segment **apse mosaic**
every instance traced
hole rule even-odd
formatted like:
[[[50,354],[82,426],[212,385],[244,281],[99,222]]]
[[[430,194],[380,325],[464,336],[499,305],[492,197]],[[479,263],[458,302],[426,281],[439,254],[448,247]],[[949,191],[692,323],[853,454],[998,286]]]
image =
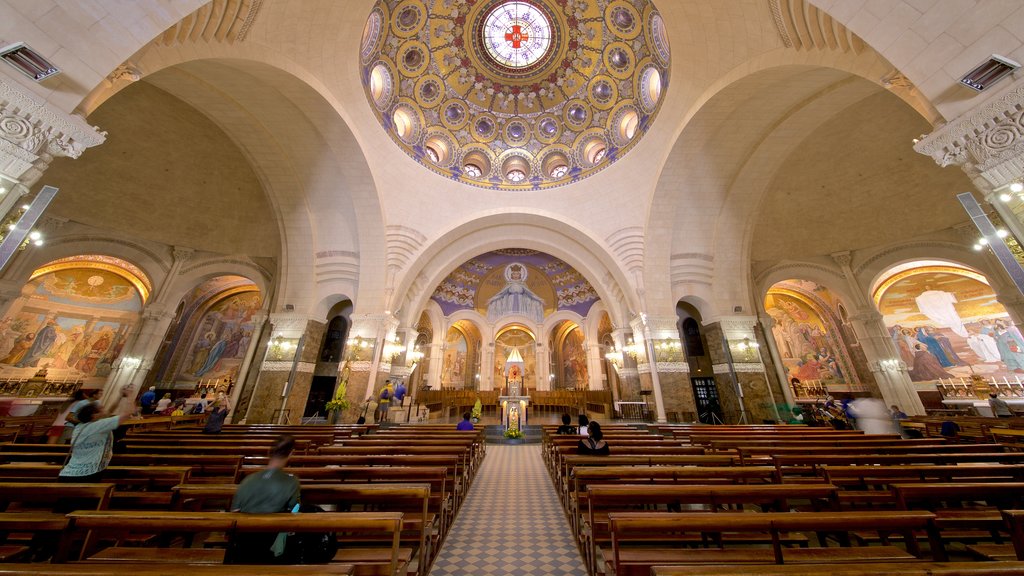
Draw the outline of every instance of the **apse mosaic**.
[[[34,273],[24,296],[15,301],[0,323],[0,376],[21,377],[45,368],[49,378],[83,381],[87,385],[97,385],[103,382],[123,350],[129,333],[137,323],[149,285],[139,269],[125,262],[108,257],[79,256],[50,263]]]
[[[539,324],[549,315],[558,310],[570,310],[584,317],[598,298],[597,293],[585,278],[565,262],[541,252],[521,249],[491,251],[466,262],[446,277],[431,296],[447,317],[458,310],[474,309],[493,323],[504,317],[523,316]]]
[[[518,190],[542,189],[571,183],[601,170],[625,155],[649,128],[660,107],[669,76],[670,54],[664,21],[649,0],[380,0],[372,10],[363,32],[360,57],[363,84],[372,110],[394,141],[415,160],[435,172],[461,182],[497,189]]]
[[[838,314],[839,302],[830,290],[813,282],[800,280],[787,280],[776,284],[769,290],[765,300],[765,310],[773,320],[771,329],[781,358],[789,379],[798,378],[802,383],[847,384],[857,381],[850,357],[842,338]]]
[[[533,334],[525,328],[514,326],[506,329],[499,333],[495,340],[494,366],[493,381],[496,386],[504,386],[506,379],[506,364],[509,356],[513,350],[518,350],[523,359],[523,370],[524,380],[523,385],[527,388],[537,388],[536,346]]]
[[[974,271],[954,266],[924,266],[898,272],[883,281],[876,290],[874,297],[901,358],[908,366],[911,379],[916,382],[969,378],[973,374],[1014,382],[1024,371],[1024,338],[1015,326],[984,277]]]

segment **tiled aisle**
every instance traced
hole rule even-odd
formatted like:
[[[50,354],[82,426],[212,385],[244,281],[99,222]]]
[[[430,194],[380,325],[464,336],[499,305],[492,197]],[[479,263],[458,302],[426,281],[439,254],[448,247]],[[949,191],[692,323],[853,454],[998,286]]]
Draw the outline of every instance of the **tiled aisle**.
[[[542,462],[539,445],[488,445],[486,457],[463,506],[431,572],[431,576],[586,576],[586,570],[576,547],[553,485]]]

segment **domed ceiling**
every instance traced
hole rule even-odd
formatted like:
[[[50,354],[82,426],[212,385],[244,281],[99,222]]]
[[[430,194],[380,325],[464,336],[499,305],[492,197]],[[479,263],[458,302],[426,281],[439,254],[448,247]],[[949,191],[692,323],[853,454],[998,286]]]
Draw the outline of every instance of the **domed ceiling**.
[[[597,172],[624,156],[644,134],[659,110],[669,78],[670,53],[664,23],[650,0],[380,0],[372,10],[363,33],[361,55],[362,79],[371,108],[392,139],[417,162],[444,176],[473,185],[497,189],[528,190],[566,185]]]

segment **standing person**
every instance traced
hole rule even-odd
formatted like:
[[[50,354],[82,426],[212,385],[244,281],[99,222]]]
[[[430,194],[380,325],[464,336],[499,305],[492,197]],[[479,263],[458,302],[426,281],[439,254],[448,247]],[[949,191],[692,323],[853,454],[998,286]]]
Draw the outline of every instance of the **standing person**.
[[[998,397],[997,393],[993,392],[990,393],[988,402],[992,410],[994,416],[998,418],[1008,418],[1014,416],[1008,405],[1004,400]]]
[[[398,385],[395,387],[393,397],[393,404],[398,407],[401,407],[404,403],[404,398],[407,393],[407,389],[403,381],[399,381]]]
[[[222,430],[222,428],[229,411],[226,400],[218,399],[214,404],[214,406],[207,416],[206,422],[204,426],[203,433],[210,434],[219,434]]]
[[[588,429],[589,421],[588,417],[584,414],[580,414],[578,417],[578,431],[579,435],[584,436],[588,436]]]
[[[283,471],[295,446],[295,439],[288,435],[281,435],[270,448],[268,467],[262,471],[248,475],[239,485],[231,504],[231,511],[236,512],[260,514],[290,512],[297,508],[300,495],[299,481],[296,477]],[[257,534],[239,534],[232,540],[231,563],[260,564],[272,563],[284,553],[284,534]]]
[[[386,380],[385,385],[379,396],[377,409],[378,417],[376,418],[377,422],[383,422],[387,420],[390,401],[393,395],[393,390],[391,380]]]
[[[141,409],[141,413],[144,415],[148,415],[153,413],[156,402],[156,386],[152,386],[140,397]]]
[[[471,416],[469,412],[464,412],[462,421],[458,423],[456,429],[460,431],[470,431],[474,430],[474,425],[470,420]]]
[[[892,434],[897,432],[890,413],[882,401],[876,398],[859,398],[848,403],[848,412],[855,420],[857,429],[861,430],[868,434]]]
[[[114,415],[106,417],[98,403],[92,402],[79,409],[77,418],[79,423],[75,425],[71,438],[70,458],[60,471],[58,481],[65,482],[94,483],[100,480],[111,458],[114,440],[113,431],[134,412],[134,389],[130,386],[123,389]]]
[[[610,449],[607,443],[603,439],[603,435],[599,423],[595,421],[591,421],[588,425],[589,436],[580,440],[577,446],[577,453],[581,455],[592,455],[601,456],[610,454]]]

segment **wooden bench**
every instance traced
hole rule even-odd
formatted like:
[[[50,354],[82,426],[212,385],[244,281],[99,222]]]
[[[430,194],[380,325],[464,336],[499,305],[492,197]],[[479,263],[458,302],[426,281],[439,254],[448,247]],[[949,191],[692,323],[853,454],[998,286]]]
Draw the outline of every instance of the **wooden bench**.
[[[1010,482],[995,482],[989,483],[897,484],[891,486],[899,508],[903,510],[927,510],[936,513],[935,525],[940,529],[944,540],[974,542],[989,540],[1001,541],[1000,531],[1006,525],[1000,511],[1021,508],[1024,503],[1024,483]]]
[[[36,574],[52,575],[57,573],[69,576],[122,576],[127,573],[136,576],[177,576],[185,572],[190,576],[250,576],[254,573],[251,566],[176,564],[163,564],[122,562],[112,564],[90,563],[61,565],[58,572],[51,564],[0,564],[0,572],[1,576]],[[326,565],[267,565],[259,567],[260,576],[351,576],[354,572],[354,566],[350,565],[333,563]]]
[[[606,558],[609,573],[617,576],[650,574],[652,566],[695,564],[779,564],[822,563],[835,564],[913,560],[920,553],[914,531],[924,530],[928,533],[933,555],[943,546],[935,534],[933,515],[927,512],[858,512],[706,513],[613,513],[609,515],[612,547]],[[786,548],[780,542],[781,534],[793,532],[837,533],[867,529],[877,530],[883,533],[903,532],[908,551],[892,546],[826,547],[824,541],[814,548]],[[765,532],[771,536],[772,545],[766,549],[689,548],[657,546],[658,541],[671,545],[685,534],[722,533],[729,532]]]
[[[38,512],[8,512],[0,513],[0,532],[5,542],[9,534],[16,533],[28,533],[34,535],[34,542],[43,542],[48,537],[57,537],[66,530],[68,521],[63,513]],[[0,545],[0,555],[4,562],[27,560],[33,555],[34,544],[11,543]],[[44,551],[47,555],[50,551]]]
[[[709,566],[657,566],[652,568],[650,576],[778,576],[834,574],[838,576],[980,576],[1019,575],[1024,574],[1024,562],[926,562],[915,561],[909,562],[867,563],[853,565],[828,563],[819,565],[809,564],[762,566],[715,565]]]
[[[685,506],[697,506],[708,512],[719,513],[755,505],[759,511],[788,511],[790,500],[808,501],[816,510],[828,510],[836,507],[836,487],[827,485],[801,486],[771,484],[753,485],[658,485],[594,484],[587,486],[587,509],[585,517],[580,518],[578,531],[588,564],[593,569],[598,568],[597,554],[600,545],[610,541],[609,516],[614,513],[635,510],[638,505],[652,511],[664,511],[674,508],[678,513]],[[765,537],[745,534],[733,534],[729,539],[733,543],[765,543]],[[806,544],[806,539],[785,537],[785,544]]]
[[[825,482],[841,487],[839,494],[840,502],[855,504],[896,504],[894,495],[889,486],[899,483],[945,483],[961,481],[980,482],[1017,482],[1024,481],[1024,465],[979,464],[970,466],[940,465],[846,466],[825,466],[820,469]]]
[[[117,546],[99,549],[99,540],[113,536],[117,541],[132,533],[184,534],[190,537],[199,533],[217,531],[228,533],[232,537],[252,533],[307,532],[315,533],[334,532],[344,541],[346,535],[376,534],[389,545],[381,547],[342,548],[335,558],[338,562],[345,557],[354,558],[353,564],[357,575],[377,575],[400,576],[406,567],[400,560],[400,539],[403,514],[387,512],[352,512],[309,514],[255,514],[204,512],[140,512],[118,511],[81,511],[68,514],[68,524],[56,562],[60,562],[69,557],[74,536],[84,531],[89,534],[77,558],[83,561],[105,563],[125,562],[132,563],[221,564],[224,559],[224,550],[196,548],[128,548]]]

